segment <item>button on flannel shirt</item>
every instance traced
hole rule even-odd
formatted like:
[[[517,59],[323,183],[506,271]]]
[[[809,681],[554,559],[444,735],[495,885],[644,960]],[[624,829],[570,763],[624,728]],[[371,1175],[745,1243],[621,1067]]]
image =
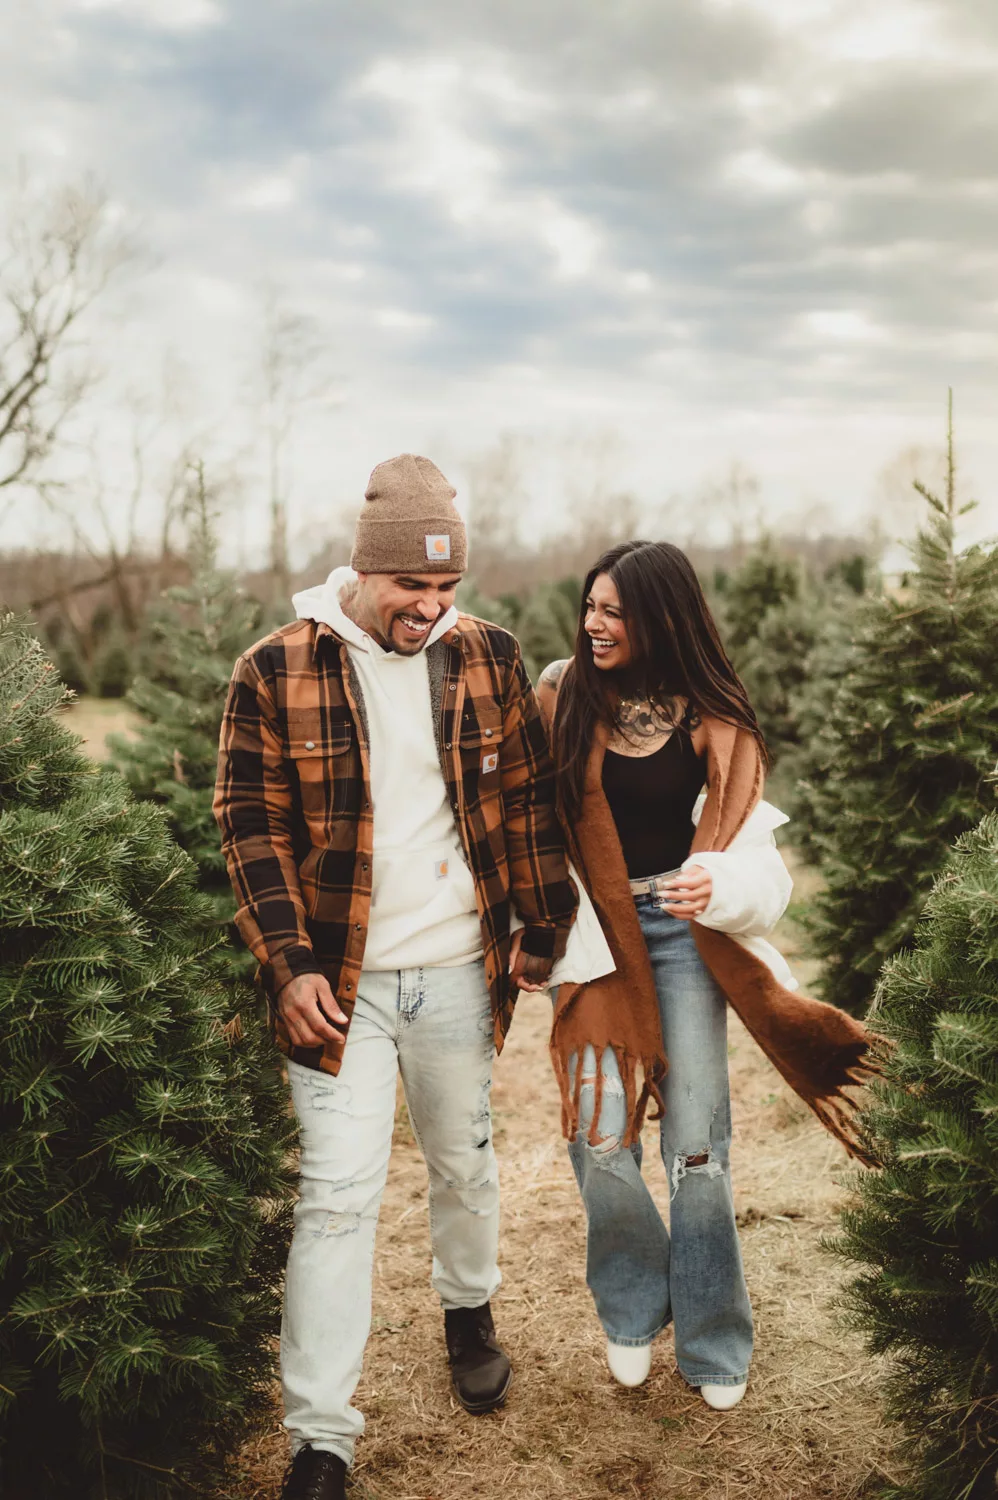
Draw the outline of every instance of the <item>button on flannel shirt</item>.
[[[222,726],[214,809],[238,906],[235,922],[260,966],[259,975],[271,1001],[288,981],[303,973],[322,972],[347,1017],[352,1015],[364,956],[372,889],[373,833],[367,726],[361,689],[346,646],[327,624],[302,619],[271,634],[244,654],[235,665]],[[497,1049],[509,1029],[516,997],[508,976],[511,903],[525,924],[523,950],[541,956],[562,957],[577,904],[554,808],[554,777],[541,716],[514,637],[497,627],[460,614],[456,627],[426,649],[434,722],[443,774],[466,859],[474,876]],[[342,1061],[342,1043],[313,1049],[294,1046],[272,1002],[274,1038],[283,1052],[298,1062],[336,1074]]]

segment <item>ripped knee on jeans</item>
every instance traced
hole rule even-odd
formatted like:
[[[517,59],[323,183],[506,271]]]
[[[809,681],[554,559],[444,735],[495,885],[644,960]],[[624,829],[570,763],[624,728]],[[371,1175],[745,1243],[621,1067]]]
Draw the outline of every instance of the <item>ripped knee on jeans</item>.
[[[604,1117],[611,1111],[618,1115],[624,1100],[624,1089],[619,1077],[615,1074],[605,1075],[598,1081],[595,1074],[584,1074],[580,1082],[580,1112],[579,1127],[576,1139],[597,1158],[611,1156],[621,1148],[621,1133],[608,1129],[600,1129],[611,1122]],[[597,1124],[592,1124],[597,1081],[601,1082],[601,1100],[600,1117]]]
[[[673,1197],[677,1191],[682,1180],[690,1173],[700,1174],[712,1178],[722,1175],[724,1171],[723,1164],[718,1160],[710,1146],[702,1150],[694,1153],[675,1152],[670,1177]]]
[[[313,1215],[315,1226],[308,1229],[311,1238],[316,1239],[338,1238],[359,1233],[363,1215],[359,1212],[335,1210],[331,1211],[316,1211]]]
[[[620,1176],[625,1168],[625,1155],[620,1136],[613,1134],[602,1136],[598,1133],[582,1128],[576,1136],[576,1142],[584,1151],[586,1160],[593,1169],[608,1171]]]

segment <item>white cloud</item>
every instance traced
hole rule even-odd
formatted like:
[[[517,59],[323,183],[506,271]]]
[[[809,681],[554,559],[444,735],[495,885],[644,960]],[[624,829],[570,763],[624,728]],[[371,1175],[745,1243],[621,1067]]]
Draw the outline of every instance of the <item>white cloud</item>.
[[[929,0],[878,0],[875,6],[866,0],[746,0],[747,6],[791,36],[808,35],[811,53],[820,53],[825,59],[874,60],[895,61],[902,57],[920,56],[939,45],[938,5]]]
[[[421,331],[431,326],[434,320],[427,315],[393,307],[386,307],[375,310],[374,320],[379,327],[392,331],[411,332]]]
[[[762,192],[780,194],[800,191],[805,182],[805,176],[799,169],[789,165],[764,148],[757,146],[751,146],[730,158],[725,166],[725,177],[734,185],[747,192]]]
[[[403,192],[425,194],[437,200],[459,228],[489,240],[534,242],[547,252],[557,277],[584,277],[596,268],[600,252],[600,235],[584,217],[566,208],[553,193],[520,189],[511,180],[501,150],[481,137],[497,117],[521,123],[548,112],[550,107],[519,86],[504,69],[492,63],[476,66],[453,59],[426,59],[406,63],[388,57],[375,64],[358,85],[358,93],[382,100],[394,108],[398,122],[397,134],[384,155],[390,183]]]
[[[802,320],[806,337],[821,340],[853,344],[857,343],[864,344],[884,342],[887,332],[874,324],[864,311],[853,309],[816,309],[805,314]]]
[[[229,201],[234,208],[267,210],[285,208],[292,204],[298,196],[298,186],[290,175],[275,174],[257,179],[232,192],[229,197]]]
[[[193,295],[204,310],[223,315],[227,317],[244,315],[251,305],[245,289],[239,283],[216,276],[205,274],[194,274],[187,283]]]
[[[185,31],[215,25],[222,19],[222,10],[215,0],[69,0],[68,10],[76,9],[83,13],[112,12],[169,31]]]

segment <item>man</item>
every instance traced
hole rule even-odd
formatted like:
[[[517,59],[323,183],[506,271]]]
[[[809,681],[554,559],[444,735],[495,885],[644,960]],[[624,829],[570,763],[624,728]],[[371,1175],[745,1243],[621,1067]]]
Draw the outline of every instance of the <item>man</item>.
[[[357,527],[351,565],[293,600],[300,618],[252,647],[235,666],[222,729],[215,811],[238,904],[237,923],[260,965],[278,1044],[285,1054],[301,1135],[301,1183],[287,1273],[281,1346],[285,1417],[293,1452],[282,1500],[339,1500],[364,1418],[351,1405],[370,1328],[373,1244],[393,1128],[397,1072],[400,1068],[412,1126],[429,1169],[433,1286],[443,1303],[446,1345],[456,1394],[468,1411],[484,1412],[503,1404],[511,1367],[495,1335],[489,1300],[497,1288],[498,1189],[489,1104],[493,1055],[507,1033],[518,988],[540,989],[565,947],[577,903],[556,821],[552,770],[538,708],[513,637],[499,628],[458,613],[452,601],[466,563],[466,537],[450,484],[429,460],[406,453],[375,468]],[[512,911],[525,924],[510,944]]]

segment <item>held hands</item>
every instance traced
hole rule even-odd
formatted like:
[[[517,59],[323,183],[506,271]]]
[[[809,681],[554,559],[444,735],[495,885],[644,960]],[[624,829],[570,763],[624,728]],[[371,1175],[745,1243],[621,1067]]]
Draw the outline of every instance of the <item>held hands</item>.
[[[660,909],[679,920],[690,920],[702,915],[710,900],[712,892],[712,878],[710,873],[702,867],[694,865],[670,878],[657,882]]]
[[[343,1042],[345,1029],[347,1018],[338,1005],[327,980],[320,972],[301,974],[284,986],[278,993],[277,1005],[294,1045],[311,1048],[323,1046],[327,1042]]]
[[[512,984],[523,991],[536,992],[545,990],[554,962],[553,958],[546,958],[522,952],[523,928],[512,934],[510,949],[510,976]]]

